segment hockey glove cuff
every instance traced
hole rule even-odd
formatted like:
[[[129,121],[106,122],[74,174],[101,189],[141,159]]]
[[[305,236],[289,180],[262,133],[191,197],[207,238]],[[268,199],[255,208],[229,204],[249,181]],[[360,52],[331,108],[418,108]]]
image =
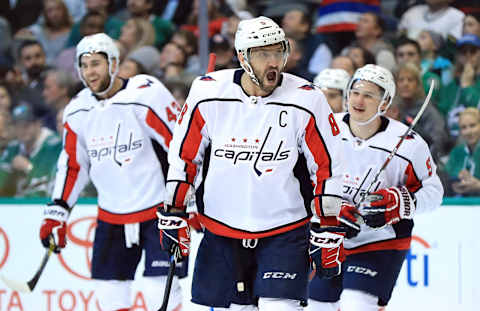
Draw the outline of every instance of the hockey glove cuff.
[[[160,231],[160,237],[159,237],[162,250],[167,251],[170,255],[174,255],[177,262],[183,260],[189,255],[190,243],[190,230],[187,222],[189,217],[187,213],[182,212],[178,213],[172,213],[161,211],[157,211],[158,223],[158,228]]]
[[[316,270],[316,275],[322,278],[331,278],[340,274],[342,270],[342,264],[345,259],[345,254],[343,244],[344,238],[346,233],[344,228],[340,227],[320,227],[320,225],[316,223],[312,223],[310,235],[310,246],[309,253],[314,265],[314,269]]]
[[[66,223],[70,214],[70,210],[65,202],[55,202],[47,205],[44,210],[43,220],[40,229],[40,234],[39,234],[41,242],[44,247],[49,248],[52,240],[54,244],[54,253],[60,253],[60,250],[66,246]]]

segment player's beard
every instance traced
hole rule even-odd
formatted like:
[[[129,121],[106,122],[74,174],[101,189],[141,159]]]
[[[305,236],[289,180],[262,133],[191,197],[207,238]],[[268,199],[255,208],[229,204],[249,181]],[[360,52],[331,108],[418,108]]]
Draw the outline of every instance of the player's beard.
[[[279,68],[277,68],[272,67],[266,69],[260,74],[254,70],[255,76],[257,77],[259,84],[259,86],[264,92],[269,93],[273,92],[273,91],[278,85],[280,77],[280,72]],[[272,78],[273,76],[273,79],[269,79],[267,78]]]
[[[110,75],[107,74],[104,78],[101,79],[100,83],[96,89],[92,88],[92,87],[88,82],[88,85],[92,92],[96,93],[100,93],[105,91],[109,87],[111,79]]]

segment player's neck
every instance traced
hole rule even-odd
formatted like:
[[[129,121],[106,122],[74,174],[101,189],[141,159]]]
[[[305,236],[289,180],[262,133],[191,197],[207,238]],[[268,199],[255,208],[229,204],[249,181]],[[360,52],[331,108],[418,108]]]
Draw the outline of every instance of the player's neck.
[[[379,116],[369,123],[365,125],[361,125],[351,119],[350,120],[350,128],[353,134],[357,137],[363,139],[367,139],[373,136],[379,129],[381,125],[381,120]]]
[[[113,85],[109,91],[104,95],[99,97],[103,99],[107,99],[113,96],[121,89],[123,85],[123,81],[120,78],[116,77],[115,78]]]
[[[241,85],[244,91],[250,96],[266,96],[270,94],[272,92],[267,92],[261,89],[258,85],[254,83],[246,72],[245,71],[242,75],[241,80]]]

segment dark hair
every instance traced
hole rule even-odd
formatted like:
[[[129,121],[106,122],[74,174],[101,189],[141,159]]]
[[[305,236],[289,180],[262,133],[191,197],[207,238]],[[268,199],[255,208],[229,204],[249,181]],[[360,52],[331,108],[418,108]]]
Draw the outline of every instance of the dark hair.
[[[105,22],[105,18],[104,14],[101,13],[97,11],[92,10],[94,11],[88,11],[82,18],[80,22],[80,27],[84,27],[85,24],[90,17],[101,17]]]
[[[21,58],[21,54],[24,48],[35,45],[41,46],[40,47],[44,53],[45,52],[43,47],[42,45],[39,41],[31,39],[26,39],[21,41],[18,48],[17,53],[18,58]]]
[[[381,32],[380,36],[382,36],[385,31],[387,26],[386,23],[385,19],[379,15],[372,11],[368,11],[370,12],[366,12],[363,14],[368,14],[372,15],[375,19],[375,21],[378,27],[380,28]]]
[[[406,37],[400,37],[395,46],[395,50],[398,50],[401,46],[408,45],[413,45],[419,54],[421,55],[421,50],[420,46],[417,41],[410,39]]]

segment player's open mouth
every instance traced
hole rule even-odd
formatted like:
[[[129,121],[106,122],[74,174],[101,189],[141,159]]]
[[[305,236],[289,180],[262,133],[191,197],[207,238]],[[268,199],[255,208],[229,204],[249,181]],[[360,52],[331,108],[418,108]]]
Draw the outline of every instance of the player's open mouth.
[[[277,77],[277,72],[275,71],[268,71],[266,75],[267,80],[270,82],[275,82]]]
[[[352,107],[354,111],[359,112],[364,112],[365,110],[366,109],[356,107]]]

